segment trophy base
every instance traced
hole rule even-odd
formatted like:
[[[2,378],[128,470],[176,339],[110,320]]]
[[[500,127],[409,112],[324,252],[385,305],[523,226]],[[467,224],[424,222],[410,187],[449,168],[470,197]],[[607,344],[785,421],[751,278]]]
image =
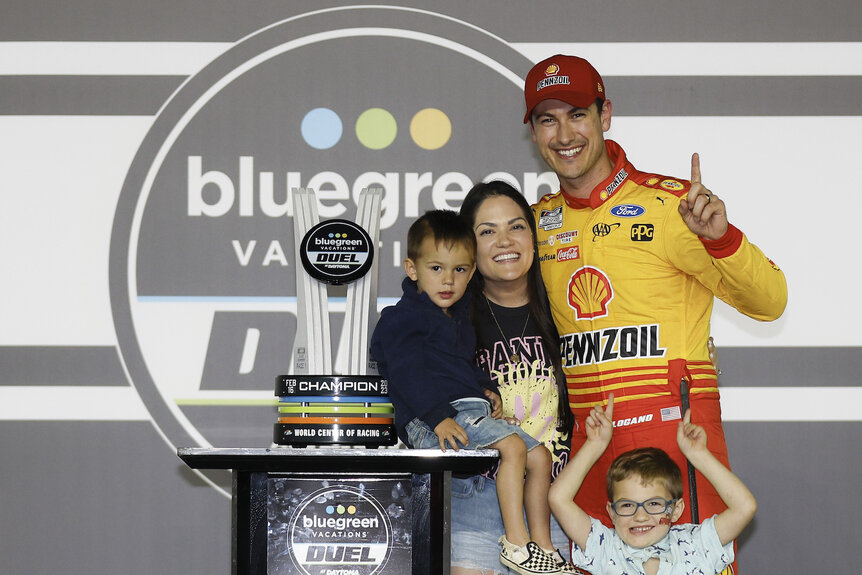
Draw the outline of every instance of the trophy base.
[[[363,446],[368,447],[391,446],[396,444],[398,439],[394,425],[388,424],[332,424],[276,423],[274,427],[273,442],[278,445],[300,447],[328,445],[343,446]]]
[[[279,397],[278,408],[280,418],[274,427],[273,440],[275,444],[297,447],[330,445],[339,446],[364,446],[368,447],[391,446],[397,444],[398,440],[394,424],[394,409],[387,394],[387,381],[379,376],[281,375],[276,377],[275,395]]]

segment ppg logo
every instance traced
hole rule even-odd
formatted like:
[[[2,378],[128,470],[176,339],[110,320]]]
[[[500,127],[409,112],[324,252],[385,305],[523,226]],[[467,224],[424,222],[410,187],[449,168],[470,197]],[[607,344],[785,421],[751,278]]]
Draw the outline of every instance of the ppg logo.
[[[652,241],[654,234],[654,228],[653,224],[633,224],[631,228],[631,241]]]

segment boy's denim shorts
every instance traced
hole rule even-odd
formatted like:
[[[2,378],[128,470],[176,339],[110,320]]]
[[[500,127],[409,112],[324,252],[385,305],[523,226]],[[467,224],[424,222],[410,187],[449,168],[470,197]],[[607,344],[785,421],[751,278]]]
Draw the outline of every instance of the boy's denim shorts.
[[[465,431],[469,440],[469,445],[457,447],[468,449],[483,449],[511,435],[518,435],[525,443],[528,451],[541,444],[518,426],[507,423],[504,419],[492,419],[490,405],[487,401],[477,398],[468,398],[454,401],[452,405],[458,412],[453,418]],[[439,440],[437,435],[429,426],[416,417],[406,425],[406,431],[411,447],[424,449],[439,448]]]

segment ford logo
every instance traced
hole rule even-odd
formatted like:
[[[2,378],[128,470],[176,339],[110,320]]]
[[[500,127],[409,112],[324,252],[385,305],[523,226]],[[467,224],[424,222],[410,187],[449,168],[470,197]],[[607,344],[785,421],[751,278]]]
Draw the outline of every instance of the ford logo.
[[[621,204],[616,206],[615,206],[610,210],[612,215],[623,218],[631,218],[640,216],[645,213],[645,208],[639,205],[631,204]]]

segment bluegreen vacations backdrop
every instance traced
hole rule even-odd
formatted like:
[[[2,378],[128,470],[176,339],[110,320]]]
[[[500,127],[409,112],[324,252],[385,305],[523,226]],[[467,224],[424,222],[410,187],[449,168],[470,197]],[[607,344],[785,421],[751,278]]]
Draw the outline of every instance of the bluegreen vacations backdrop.
[[[266,447],[271,442],[273,376],[286,371],[296,326],[291,190],[297,186],[318,189],[320,216],[353,218],[357,192],[370,185],[381,186],[380,306],[398,298],[406,228],[417,215],[432,207],[457,209],[472,181],[508,178],[532,201],[558,185],[534,151],[523,117],[522,80],[531,64],[557,52],[584,55],[603,73],[615,111],[610,136],[622,144],[636,167],[688,178],[691,152],[700,152],[704,183],[727,202],[730,219],[786,271],[790,293],[788,309],[778,322],[760,325],[718,303],[712,327],[720,352],[722,401],[732,465],[760,499],[759,515],[741,539],[740,564],[745,573],[849,572],[858,539],[857,469],[861,463],[862,308],[857,304],[860,179],[852,172],[862,151],[862,4],[855,1],[805,2],[731,0],[719,3],[450,0],[363,6],[332,2],[195,0],[79,2],[0,0],[0,574],[230,573],[230,482],[227,473],[194,474],[175,455],[177,446]],[[332,289],[332,333],[337,333],[345,303],[343,290]]]

